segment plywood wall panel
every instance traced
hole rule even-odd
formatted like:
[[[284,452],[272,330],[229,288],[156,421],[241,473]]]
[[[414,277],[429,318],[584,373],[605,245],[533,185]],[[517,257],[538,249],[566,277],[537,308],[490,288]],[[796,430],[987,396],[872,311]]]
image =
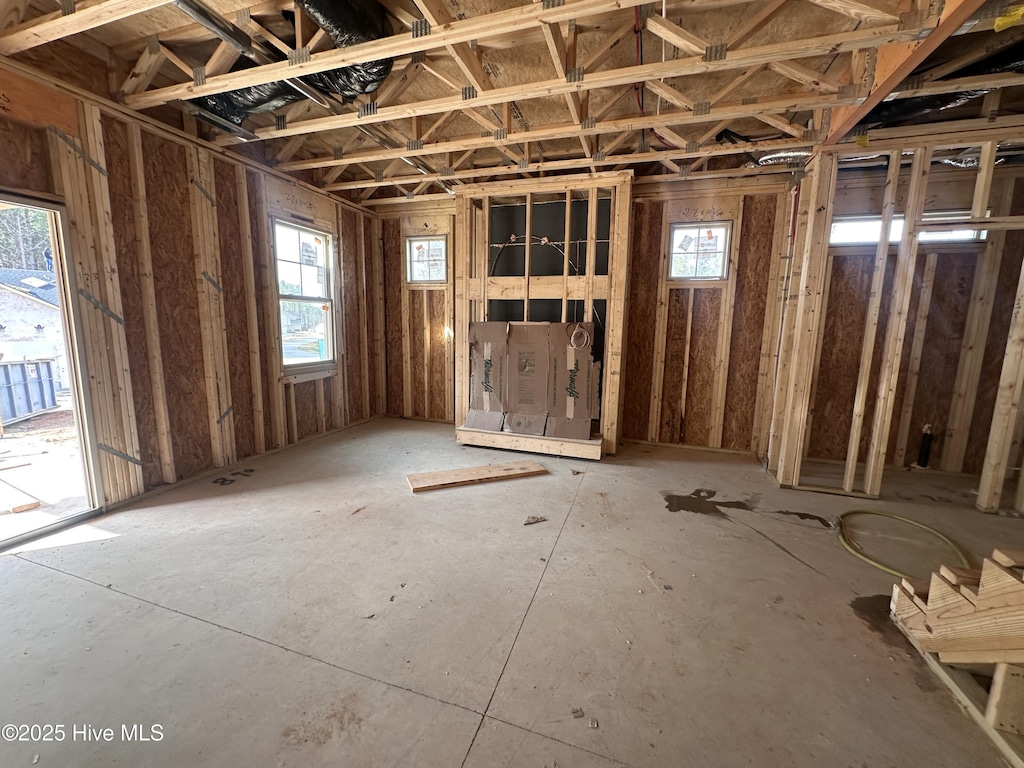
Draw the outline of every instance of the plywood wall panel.
[[[758,385],[761,348],[767,302],[768,282],[772,256],[777,198],[774,194],[745,197],[741,225],[731,332],[731,339],[723,430],[723,447],[744,450],[751,450]]]
[[[129,163],[127,129],[124,123],[104,117],[102,121],[111,204],[111,217],[113,226],[129,366],[138,432],[143,481],[146,488],[152,488],[163,483],[160,460],[153,392],[151,385],[150,357],[143,314],[143,306],[136,243],[137,236],[133,205],[134,196]]]
[[[225,317],[229,380],[232,399],[235,442],[238,459],[255,454],[255,435],[250,356],[249,358],[247,301],[242,262],[243,258],[235,167],[227,162],[214,160],[214,173],[217,203],[216,210],[220,249],[222,300]]]
[[[402,302],[402,248],[401,225],[399,219],[387,219],[382,222],[383,228],[383,249],[382,258],[384,267],[385,289],[385,327],[387,410],[388,415],[401,415],[403,411],[402,330],[401,306]]]
[[[448,391],[445,385],[446,377],[453,376],[453,372],[448,371],[447,363],[445,330],[446,324],[445,306],[446,306],[445,289],[425,291],[429,321],[428,333],[430,342],[428,363],[429,371],[429,387],[427,416],[432,419],[445,419],[447,412],[446,392]]]
[[[630,269],[625,348],[627,352],[627,374],[624,379],[622,433],[625,438],[646,439],[650,415],[657,306],[659,288],[663,214],[664,204],[659,201],[633,204],[633,240],[629,258]],[[670,335],[669,340],[673,344],[679,341]]]
[[[986,345],[981,365],[981,372],[970,430],[963,472],[980,474],[985,456],[1009,329],[1024,252],[1024,230],[1007,231],[1000,263],[1000,268]],[[1024,215],[1024,179],[1019,179],[1015,182],[1010,214],[1018,216]],[[1019,457],[1010,456],[1011,466],[1020,466]]]
[[[938,256],[927,323],[918,384],[916,389],[907,445],[908,462],[916,458],[923,424],[931,424],[934,437],[929,465],[938,466],[944,444],[943,435],[950,410],[977,260],[976,254],[943,254]],[[907,336],[912,338],[913,330],[909,325]],[[924,261],[923,253],[919,260]]]
[[[832,256],[831,283],[827,307],[808,452],[811,457],[841,460],[845,458],[850,433],[873,262],[873,255],[866,251],[855,255],[839,254]]]
[[[682,390],[686,364],[686,333],[688,318],[689,291],[681,289],[669,290],[666,336],[670,343],[666,347],[666,352],[662,396],[662,411],[660,416],[658,441],[668,443],[682,443],[683,428],[682,409]]]
[[[179,480],[213,467],[210,429],[208,422],[195,270],[189,195],[190,186],[184,146],[144,131],[142,137],[150,221],[150,240],[154,258],[154,278],[175,464]]]
[[[48,193],[53,191],[52,179],[46,132],[45,129],[32,127],[0,116],[0,159],[0,187]]]
[[[721,289],[702,288],[694,290],[691,335],[686,402],[683,424],[683,444],[702,446],[709,445],[714,419],[712,396],[716,372],[715,372],[720,316],[723,293]]]
[[[300,440],[315,435],[319,433],[319,425],[318,414],[316,405],[315,382],[309,381],[294,385],[295,393],[296,423],[298,433],[297,438]]]
[[[428,418],[427,401],[425,390],[425,356],[423,327],[425,291],[415,290],[409,292],[409,324],[406,330],[410,338],[410,362],[411,366],[412,414],[413,418]]]

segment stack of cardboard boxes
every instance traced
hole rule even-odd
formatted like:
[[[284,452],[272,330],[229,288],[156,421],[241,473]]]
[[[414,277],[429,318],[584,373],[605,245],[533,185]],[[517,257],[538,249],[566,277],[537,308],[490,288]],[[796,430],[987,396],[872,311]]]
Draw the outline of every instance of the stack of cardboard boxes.
[[[470,407],[465,424],[466,428],[559,438],[590,439],[591,420],[598,417],[598,386],[600,365],[592,359],[593,323],[519,323],[485,322],[470,324]]]

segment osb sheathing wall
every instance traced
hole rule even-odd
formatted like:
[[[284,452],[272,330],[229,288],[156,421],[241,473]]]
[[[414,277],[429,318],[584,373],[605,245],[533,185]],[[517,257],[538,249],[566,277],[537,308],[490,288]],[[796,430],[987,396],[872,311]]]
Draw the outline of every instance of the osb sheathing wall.
[[[2,87],[7,108],[0,118],[0,188],[65,204],[71,229],[67,258],[70,267],[79,263],[83,249],[100,260],[97,273],[117,294],[90,291],[108,310],[118,304],[118,323],[83,299],[75,308],[88,351],[86,388],[105,376],[118,386],[93,390],[90,415],[97,441],[138,460],[138,464],[100,451],[102,501],[110,505],[165,482],[172,482],[383,413],[383,275],[380,258],[380,221],[312,189],[241,163],[187,137],[77,99],[71,95],[5,72]],[[283,381],[277,347],[276,284],[270,240],[270,215],[321,227],[332,235],[336,262],[338,370],[322,379]],[[114,353],[120,340],[125,370],[119,375]]]
[[[450,423],[454,417],[454,350],[452,340],[454,321],[453,289],[454,207],[444,209],[405,215],[398,214],[383,220],[383,258],[385,271],[387,355],[387,414],[396,416]],[[447,282],[417,285],[406,282],[406,238],[417,235],[447,237],[449,269]]]
[[[676,182],[633,205],[630,288],[627,304],[627,352],[623,436],[628,439],[747,450],[755,449],[762,406],[770,401],[770,361],[775,335],[765,333],[769,294],[776,284],[782,253],[788,220],[785,208],[788,198],[785,182],[750,182],[746,191]],[[453,374],[446,330],[451,327],[451,286],[409,287],[405,281],[405,239],[413,234],[450,234],[454,225],[451,210],[439,207],[418,212],[393,210],[383,221],[386,307],[388,414],[449,422]],[[667,228],[672,222],[734,220],[731,278],[720,283],[670,283],[667,279]]]
[[[917,260],[886,459],[888,463],[908,464],[917,460],[923,426],[930,425],[933,435],[929,466],[938,467],[942,462],[978,260],[985,243],[920,244]],[[875,246],[848,246],[831,248],[828,290],[825,296],[825,320],[812,399],[806,454],[810,458],[846,460]],[[980,473],[984,459],[1021,264],[1024,233],[1009,231],[999,261],[999,271],[962,471],[973,474]],[[865,214],[881,210],[881,186],[878,174],[841,174],[836,191],[836,216]],[[972,172],[934,172],[925,211],[970,209],[974,179]],[[999,193],[1012,195],[1007,202],[1011,216],[1024,213],[1024,183],[997,172],[993,186],[993,207],[999,204]],[[872,418],[884,337],[884,323],[876,335],[867,399],[866,424]],[[881,318],[887,318],[896,258],[894,247],[888,258],[881,299]],[[915,383],[909,375],[916,336],[920,354]],[[860,456],[866,455],[870,438],[869,430],[861,432]],[[906,182],[905,178],[897,195],[896,213],[901,213]],[[922,289],[928,282],[927,301],[922,305]],[[1020,446],[1013,451],[1019,465]],[[900,420],[906,421],[901,440]],[[913,388],[908,402],[908,381]]]
[[[764,408],[770,407],[767,383],[775,340],[774,321],[769,310],[769,295],[774,296],[785,247],[787,192],[777,184],[737,191],[709,186],[699,190],[682,182],[646,200],[639,186],[633,209],[633,231],[627,316],[628,375],[625,381],[624,437],[646,441],[748,451],[758,449]],[[702,221],[732,221],[732,241],[727,281],[669,281],[669,233],[672,223],[689,224]]]

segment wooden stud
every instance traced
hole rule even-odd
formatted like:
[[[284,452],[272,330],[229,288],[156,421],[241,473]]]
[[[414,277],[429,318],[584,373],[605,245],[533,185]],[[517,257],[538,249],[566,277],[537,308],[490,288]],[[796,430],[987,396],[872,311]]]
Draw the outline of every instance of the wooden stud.
[[[668,206],[662,205],[662,235],[660,245],[658,276],[659,282],[654,338],[655,345],[652,366],[652,390],[648,417],[647,440],[654,442],[659,441],[661,421],[667,339],[668,308],[669,304],[668,260],[669,238]]]
[[[471,231],[473,208],[471,197],[460,196],[456,198],[455,235],[455,245],[453,257],[455,318],[454,337],[455,379],[455,426],[464,425],[469,408],[469,324],[472,319],[470,310],[469,289],[469,281],[472,274],[470,267],[474,246]],[[481,303],[485,303],[481,292]]]
[[[345,333],[344,308],[346,304],[346,297],[350,287],[344,282],[341,248],[341,236],[333,237],[331,247],[333,274],[333,292],[336,308],[334,324],[335,354],[336,368],[331,382],[332,392],[332,425],[335,430],[350,425],[348,403],[349,384],[348,377],[348,357],[349,351]],[[337,204],[334,213],[334,229],[340,236],[343,207]]]
[[[108,370],[114,384],[113,422],[117,442],[111,444],[136,459],[140,454],[131,377],[127,353],[127,341],[123,325],[106,320],[104,324],[107,341]],[[102,290],[99,295],[110,310],[120,317],[124,316],[117,265],[110,196],[106,175],[101,173],[97,167],[90,165],[86,171],[90,191],[89,196],[96,225],[95,231]],[[105,153],[99,107],[83,105],[82,121],[85,152],[101,166],[105,166]],[[142,494],[144,489],[140,465],[119,460],[125,499]]]
[[[794,292],[793,283],[799,281],[800,267],[797,254],[806,236],[806,216],[797,215],[804,205],[804,198],[811,193],[805,179],[795,186],[790,194],[789,210],[791,214],[786,224],[786,260],[781,289],[782,305],[780,309],[781,327],[773,387],[773,402],[768,435],[767,466],[769,471],[777,473],[781,456],[788,393],[792,370],[793,347],[798,294]]]
[[[924,345],[937,260],[937,254],[929,253],[926,258],[924,275],[922,281],[915,320],[914,333],[905,385],[900,419],[897,434],[897,440],[893,463],[897,468],[905,465],[906,453]]]
[[[808,455],[812,429],[813,430],[821,357],[824,339],[831,283],[833,260],[831,253],[826,254],[825,273],[820,311],[822,320],[818,325],[818,331],[815,346],[813,369],[803,449],[803,457]]]
[[[624,402],[622,394],[622,377],[627,358],[624,342],[626,335],[626,322],[625,307],[628,290],[628,258],[631,228],[631,177],[627,177],[613,189],[611,236],[609,252],[609,271],[610,281],[605,323],[607,329],[604,365],[603,402],[601,412],[601,428],[604,454],[616,454],[620,435]]]
[[[325,401],[324,378],[317,378],[314,383],[318,430],[321,435],[327,432],[326,420],[326,408]]]
[[[800,259],[798,297],[796,301],[793,350],[794,360],[789,378],[786,400],[785,421],[782,431],[777,478],[782,486],[798,485],[802,456],[819,323],[823,322],[820,311],[824,290],[824,278],[827,259],[827,248],[833,203],[837,157],[834,153],[824,153],[812,160],[808,173],[808,194],[805,200],[802,194],[799,213],[803,238],[797,253]]]
[[[987,704],[985,716],[989,723],[995,728],[1022,736],[1024,732],[1024,666],[1002,663],[998,663],[995,668],[995,672]]]
[[[362,409],[360,419],[367,419],[372,415],[370,403],[370,346],[368,332],[368,320],[370,312],[367,276],[367,263],[368,255],[365,240],[365,229],[362,216],[356,218],[358,229],[357,280],[360,333],[360,350]]]
[[[770,402],[773,378],[778,365],[778,349],[782,311],[784,300],[786,251],[785,246],[788,230],[788,195],[778,193],[775,214],[775,225],[767,288],[766,313],[763,329],[758,376],[758,385],[754,413],[750,447],[753,453],[760,458],[766,457],[771,418]]]
[[[261,455],[266,450],[262,369],[259,333],[259,320],[256,301],[256,283],[253,241],[248,198],[247,172],[243,166],[237,165],[235,169],[235,182],[239,213],[239,223],[241,240],[243,281],[245,293],[248,347],[250,367],[250,378],[254,431],[254,452]]]
[[[735,219],[730,246],[728,269],[728,279],[722,289],[716,357],[716,371],[712,394],[712,424],[709,442],[711,448],[720,448],[722,443],[728,382],[728,373],[732,332],[732,323],[738,271],[739,244],[743,236],[742,227],[744,204],[741,196]]]
[[[962,471],[981,372],[981,364],[987,342],[992,309],[995,299],[1006,231],[989,232],[985,247],[978,257],[948,420],[941,464],[943,471],[958,472]],[[985,217],[988,212],[997,142],[991,141],[983,145],[972,209],[972,217]],[[1006,180],[996,188],[994,215],[1008,215],[1013,194],[1013,180]]]
[[[127,123],[129,161],[133,192],[133,211],[136,240],[135,244],[139,262],[139,274],[143,319],[146,334],[150,376],[162,480],[169,484],[177,481],[165,382],[163,358],[156,303],[146,186],[145,179],[141,129],[138,123]]]
[[[280,448],[288,444],[287,437],[285,390],[281,377],[283,370],[280,313],[274,256],[274,236],[270,212],[268,206],[265,178],[261,173],[257,178],[255,192],[257,200],[258,230],[260,234],[259,260],[264,312],[263,322],[267,339],[267,361],[271,390],[268,394],[270,410],[273,447]]]
[[[868,495],[877,496],[880,490],[907,323],[907,317],[917,253],[918,239],[917,224],[921,218],[925,202],[933,147],[926,146],[915,150],[905,211],[905,225],[897,256],[896,269],[878,387],[873,418],[872,436],[865,475],[864,490]]]
[[[877,245],[873,266],[861,353],[860,364],[844,472],[843,487],[847,493],[853,492],[860,449],[861,434],[866,413],[867,393],[880,311],[882,291],[889,249],[889,234],[894,214],[901,164],[901,152],[889,153],[888,168],[881,214],[881,236]]]

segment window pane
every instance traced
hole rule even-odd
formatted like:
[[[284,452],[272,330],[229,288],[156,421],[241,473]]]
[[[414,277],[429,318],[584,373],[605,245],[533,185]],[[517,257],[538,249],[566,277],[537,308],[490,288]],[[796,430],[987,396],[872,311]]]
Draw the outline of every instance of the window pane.
[[[299,252],[299,240],[298,238],[299,230],[278,223],[275,228],[275,244],[276,256],[279,261],[288,261],[297,263],[300,259]]]
[[[432,238],[407,238],[407,278],[409,282],[443,282],[447,280],[446,238],[442,237]]]
[[[302,288],[301,269],[298,264],[279,260],[277,265],[278,271],[279,288],[279,293],[283,295],[302,295]]]
[[[881,230],[881,216],[851,216],[834,218],[830,233],[830,245],[878,244]],[[918,238],[920,242],[961,242],[986,239],[988,233],[984,231],[950,229],[946,231],[924,231],[919,233]],[[969,212],[949,211],[926,212],[923,218],[928,221],[949,221],[952,228],[957,220],[969,217]],[[890,227],[889,240],[890,244],[898,244],[902,237],[905,223],[903,214],[895,214]]]
[[[309,364],[333,359],[333,352],[330,346],[330,303],[283,300],[280,302],[281,310],[282,350],[284,365]]]
[[[671,232],[672,250],[670,254],[670,268],[669,277],[673,279],[725,279],[727,270],[729,229],[728,225],[717,223],[704,225],[673,225]]]
[[[300,267],[302,276],[302,289],[301,294],[305,296],[327,297],[327,287],[325,284],[325,268],[305,264]]]

